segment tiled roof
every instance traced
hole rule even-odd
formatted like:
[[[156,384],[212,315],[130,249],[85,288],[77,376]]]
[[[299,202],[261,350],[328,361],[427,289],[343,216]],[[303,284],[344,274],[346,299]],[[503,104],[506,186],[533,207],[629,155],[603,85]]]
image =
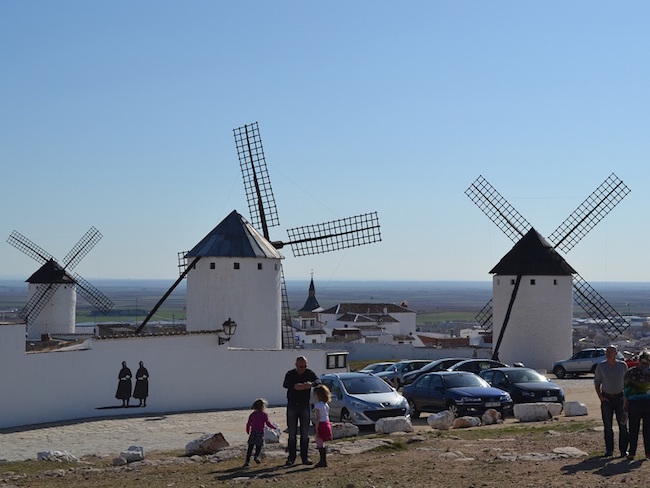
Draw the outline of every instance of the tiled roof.
[[[75,282],[59,264],[52,259],[50,259],[25,281],[29,283],[73,283]]]
[[[525,236],[521,238],[490,272],[490,273],[502,275],[546,275],[555,276],[572,275],[576,272],[553,248],[535,229],[531,229]]]
[[[200,257],[254,257],[284,259],[282,255],[248,222],[234,209],[223,221],[208,234],[187,254],[187,258]]]
[[[323,314],[343,314],[347,313],[358,314],[364,314],[368,315],[373,314],[384,314],[384,309],[387,314],[394,313],[407,313],[412,311],[402,306],[390,303],[341,303],[321,312]]]

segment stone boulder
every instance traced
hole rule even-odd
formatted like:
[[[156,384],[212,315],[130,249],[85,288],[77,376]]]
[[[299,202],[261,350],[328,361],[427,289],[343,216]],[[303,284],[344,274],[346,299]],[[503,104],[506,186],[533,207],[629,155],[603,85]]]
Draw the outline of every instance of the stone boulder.
[[[332,423],[332,433],[333,439],[338,439],[348,437],[353,437],[358,436],[359,432],[359,427],[353,424],[345,422],[347,423]]]
[[[569,401],[564,403],[564,408],[565,416],[581,416],[588,415],[588,410],[585,404],[581,402],[577,401]]]
[[[563,409],[563,404],[559,403],[548,403],[547,405],[548,407],[549,415],[553,417],[555,417],[559,416]]]
[[[513,414],[522,422],[544,421],[554,417],[549,411],[549,404],[544,402],[534,402],[532,403],[527,403],[515,404],[513,410]]]
[[[37,460],[43,460],[61,462],[65,461],[72,462],[78,462],[78,458],[66,451],[61,451],[56,450],[52,451],[43,451],[37,453]]]
[[[482,425],[489,425],[496,424],[500,422],[502,416],[500,412],[494,409],[490,408],[484,412],[481,418]]]
[[[427,423],[431,428],[441,430],[448,430],[452,427],[455,417],[454,413],[449,410],[444,411],[430,415],[427,419]]]
[[[145,456],[144,455],[144,448],[136,446],[131,446],[126,450],[125,450],[120,453],[120,457],[128,463],[144,460]]]
[[[188,443],[185,448],[186,455],[190,456],[195,455],[206,455],[213,454],[230,446],[221,433],[217,433],[215,434],[207,434]]]
[[[396,432],[412,432],[413,428],[412,424],[409,418],[405,417],[388,417],[386,418],[382,418],[377,420],[375,424],[375,431],[378,433],[388,434]]]
[[[476,427],[481,425],[481,420],[477,417],[468,416],[464,416],[455,419],[452,424],[452,428],[456,429],[463,428]]]

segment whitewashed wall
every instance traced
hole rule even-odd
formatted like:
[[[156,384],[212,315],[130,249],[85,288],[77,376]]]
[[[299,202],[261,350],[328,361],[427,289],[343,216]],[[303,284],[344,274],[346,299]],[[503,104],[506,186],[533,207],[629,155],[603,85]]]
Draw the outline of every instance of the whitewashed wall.
[[[219,346],[217,334],[195,334],[117,339],[89,340],[89,350],[25,354],[25,325],[0,325],[0,428],[91,417],[174,412],[197,410],[248,408],[257,397],[265,397],[271,405],[283,405],[286,400],[286,391],[282,386],[285,372],[294,367],[296,357],[303,354],[309,359],[309,367],[319,374],[326,372],[326,350],[259,350],[230,348],[226,345]],[[126,362],[135,377],[139,361],[143,361],[150,374],[147,408],[121,408],[121,402],[115,397],[122,360]],[[131,398],[131,405],[137,405],[138,401]]]
[[[42,334],[74,333],[75,329],[76,313],[76,286],[72,284],[61,284],[56,290],[53,296],[45,305],[35,319],[31,323],[28,328],[28,337],[32,340],[41,340]],[[42,284],[30,283],[28,290],[28,300],[30,300],[34,294],[40,293],[42,289],[48,286],[48,284]]]
[[[570,357],[572,353],[572,313],[573,299],[572,276],[523,276],[520,285],[499,352],[499,359],[506,363],[523,362],[525,366],[540,370],[551,370],[553,362]],[[510,284],[517,276],[493,276],[493,347],[495,347],[503,324],[514,286]],[[535,285],[530,284],[531,279],[535,279]]]

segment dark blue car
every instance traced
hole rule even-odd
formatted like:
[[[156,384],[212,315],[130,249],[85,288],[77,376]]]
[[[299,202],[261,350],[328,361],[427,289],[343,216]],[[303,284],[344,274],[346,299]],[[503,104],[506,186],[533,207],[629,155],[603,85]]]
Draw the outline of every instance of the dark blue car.
[[[463,372],[442,371],[423,375],[410,385],[404,387],[402,393],[409,403],[412,418],[418,418],[421,412],[438,412],[447,409],[453,411],[457,416],[480,414],[491,407],[499,411],[504,415],[512,408],[513,402],[509,393],[500,389],[492,387],[484,380],[473,373]]]
[[[550,381],[544,376],[532,369],[526,368],[493,368],[481,372],[480,376],[484,379],[491,385],[509,392],[512,398],[515,403],[545,402],[564,403],[565,399],[565,395],[563,389],[558,385]]]

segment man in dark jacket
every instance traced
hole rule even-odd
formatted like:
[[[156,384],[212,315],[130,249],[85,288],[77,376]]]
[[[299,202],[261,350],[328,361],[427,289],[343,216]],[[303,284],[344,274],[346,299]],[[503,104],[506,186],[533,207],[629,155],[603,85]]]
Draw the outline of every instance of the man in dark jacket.
[[[297,451],[297,442],[298,422],[300,425],[300,451],[302,463],[306,465],[313,464],[308,455],[310,416],[310,398],[311,388],[321,383],[315,373],[307,367],[307,360],[303,355],[296,359],[295,368],[287,372],[284,379],[283,387],[287,389],[287,407],[286,411],[288,431],[288,458],[285,465],[290,466],[295,463]]]

